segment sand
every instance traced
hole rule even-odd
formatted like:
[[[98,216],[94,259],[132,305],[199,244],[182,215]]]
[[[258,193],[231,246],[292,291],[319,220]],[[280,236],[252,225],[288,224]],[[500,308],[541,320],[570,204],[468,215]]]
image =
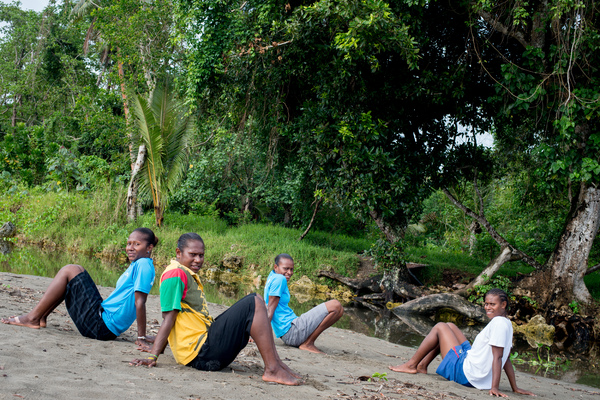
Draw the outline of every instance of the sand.
[[[132,367],[127,363],[134,358],[142,356],[134,344],[136,332],[131,328],[115,341],[103,342],[84,338],[77,331],[62,304],[48,319],[48,328],[37,330],[0,323],[0,399],[76,399],[80,398],[97,399],[132,398],[157,399],[479,399],[489,397],[488,392],[464,387],[441,378],[434,373],[440,358],[432,363],[429,374],[407,375],[388,371],[387,365],[403,363],[415,350],[350,331],[334,328],[328,329],[316,343],[327,355],[314,354],[286,346],[277,338],[276,343],[281,358],[290,366],[305,377],[305,383],[297,388],[265,383],[261,380],[263,364],[255,345],[250,343],[231,366],[220,372],[204,372],[176,364],[168,348],[160,358],[158,368]],[[0,317],[25,314],[39,299],[50,282],[48,278],[0,272]],[[600,389],[523,374],[517,372],[517,382],[520,387],[533,391],[541,399],[600,399]],[[156,332],[160,323],[159,296],[149,296],[147,305],[149,332]],[[513,393],[504,374],[499,388],[512,398],[527,398]],[[209,308],[215,317],[226,307],[211,304]],[[387,373],[386,380],[366,380],[375,373]],[[100,287],[101,294],[106,297],[113,289]]]

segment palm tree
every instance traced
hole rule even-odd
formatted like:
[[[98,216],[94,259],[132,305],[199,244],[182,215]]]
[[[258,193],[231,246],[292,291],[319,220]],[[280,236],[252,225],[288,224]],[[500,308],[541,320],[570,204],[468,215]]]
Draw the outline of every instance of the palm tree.
[[[194,126],[193,118],[186,115],[183,103],[174,98],[168,80],[154,88],[147,101],[145,97],[138,95],[132,96],[133,121],[146,149],[147,155],[140,172],[142,177],[140,184],[140,193],[150,195],[153,202],[157,226],[162,226],[163,216],[169,195],[173,192],[182,179],[188,163],[188,141]],[[132,175],[132,181],[138,178]]]

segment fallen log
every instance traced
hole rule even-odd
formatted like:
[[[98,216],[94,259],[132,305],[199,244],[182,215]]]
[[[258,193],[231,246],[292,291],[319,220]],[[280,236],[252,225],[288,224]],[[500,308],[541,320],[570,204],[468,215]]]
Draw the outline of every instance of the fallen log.
[[[358,293],[362,292],[377,293],[381,293],[382,289],[380,285],[381,275],[373,277],[368,278],[364,280],[354,279],[343,276],[332,271],[326,270],[322,270],[318,272],[317,276],[322,277],[322,276],[327,277],[342,283],[347,286],[353,289]]]
[[[449,308],[478,322],[486,324],[489,320],[483,308],[467,301],[458,295],[450,293],[441,293],[422,297],[410,301],[392,309],[393,314],[412,313],[430,315],[443,308]]]
[[[410,327],[414,331],[422,336],[427,336],[436,323],[432,318],[417,314],[411,313],[396,312],[392,310],[395,316],[399,318],[402,322]],[[472,342],[481,329],[481,326],[465,326],[460,328],[464,335]]]

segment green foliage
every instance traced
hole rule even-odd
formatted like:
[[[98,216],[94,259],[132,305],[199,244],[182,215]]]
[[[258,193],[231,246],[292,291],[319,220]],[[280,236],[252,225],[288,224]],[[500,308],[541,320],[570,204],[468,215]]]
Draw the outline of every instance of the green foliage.
[[[526,364],[536,368],[536,373],[543,369],[547,372],[560,366],[567,367],[571,363],[567,360],[563,360],[560,356],[551,356],[549,346],[538,343],[535,353],[531,354],[524,353],[520,355],[517,351],[510,354],[510,361],[516,364]]]
[[[205,1],[175,1],[179,38],[189,44],[184,87],[190,101],[198,104],[198,111],[208,128],[217,132],[215,142],[230,134],[236,144],[252,142],[253,162],[228,163],[225,172],[234,176],[219,182],[225,188],[203,201],[228,203],[227,212],[233,212],[229,196],[238,197],[236,208],[245,210],[252,202],[260,213],[267,208],[284,215],[284,221],[307,222],[310,216],[306,205],[313,202],[316,192],[330,208],[348,211],[364,223],[374,218],[391,242],[398,238],[412,215],[419,211],[421,200],[428,195],[429,179],[438,178],[440,165],[450,152],[459,121],[476,129],[487,126],[487,122],[475,119],[487,90],[466,92],[463,85],[476,76],[466,65],[457,66],[455,61],[465,54],[466,14],[451,13],[438,3],[407,1],[324,1],[283,6],[277,2]],[[189,27],[202,26],[202,36]],[[204,187],[197,192],[209,193]],[[456,38],[450,42],[441,39]]]
[[[60,147],[58,151],[54,156],[50,157],[45,161],[48,169],[48,175],[46,179],[46,185],[47,190],[61,191],[64,190],[68,191],[73,189],[82,190],[86,188],[78,162],[74,155],[64,147]]]
[[[506,292],[510,299],[511,297],[511,289],[512,285],[511,281],[507,278],[500,275],[496,275],[490,279],[487,279],[485,284],[476,286],[469,292],[469,296],[468,300],[474,303],[482,305],[485,301],[485,294],[490,290],[494,288],[499,288]]]
[[[576,301],[572,301],[572,302],[568,304],[574,314],[579,314],[579,303]]]
[[[376,267],[381,271],[386,271],[400,266],[405,263],[402,241],[398,241],[390,243],[388,240],[379,239],[370,247],[368,254],[372,256]]]

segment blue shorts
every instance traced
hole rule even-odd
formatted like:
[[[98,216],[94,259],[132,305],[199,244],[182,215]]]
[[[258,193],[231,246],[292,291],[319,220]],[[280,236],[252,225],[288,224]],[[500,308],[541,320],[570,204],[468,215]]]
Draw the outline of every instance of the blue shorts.
[[[459,345],[450,349],[443,359],[436,371],[436,373],[449,380],[460,384],[467,387],[473,387],[464,375],[463,366],[464,361],[467,355],[467,351],[472,348],[468,340]]]

